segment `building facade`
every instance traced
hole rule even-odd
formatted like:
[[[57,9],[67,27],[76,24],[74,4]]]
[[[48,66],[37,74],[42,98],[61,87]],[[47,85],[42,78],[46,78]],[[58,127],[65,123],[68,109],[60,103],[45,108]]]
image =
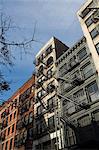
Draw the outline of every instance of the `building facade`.
[[[35,96],[34,113],[35,119],[34,123],[33,142],[33,150],[50,150],[61,149],[60,142],[60,136],[59,129],[57,125],[57,121],[56,114],[58,110],[58,102],[56,97],[55,88],[55,87],[57,84],[55,81],[54,75],[56,71],[55,61],[68,49],[68,47],[60,41],[54,37],[52,37],[44,46],[39,52],[36,56],[36,70],[35,89]]]
[[[90,51],[92,55],[92,57],[94,61],[98,74],[99,74],[99,1],[97,0],[87,0],[85,4],[78,10],[77,15],[80,22],[80,24],[82,28],[84,36],[86,37],[87,43],[89,47]]]
[[[76,43],[73,47],[69,49],[58,59],[56,63],[58,72],[57,74],[57,78],[61,77],[60,78],[60,100],[62,104],[61,108],[61,112],[63,121],[64,137],[64,144],[66,149],[80,150],[81,149],[90,149],[94,150],[99,148],[99,124],[98,126],[99,118],[99,86],[98,81],[99,77],[94,60],[92,56],[92,51],[90,51],[87,41],[85,37],[84,37]]]
[[[33,138],[33,126],[34,110],[34,100],[35,90],[34,86],[35,82],[35,75],[33,75],[19,90],[19,99],[18,110],[17,123],[16,130],[16,134],[14,142],[15,143],[14,148],[14,150],[32,150]]]
[[[35,90],[34,86],[35,80],[35,75],[34,75],[20,88],[19,88],[13,96],[0,107],[0,137],[1,139],[0,144],[1,150],[18,150],[16,149],[25,150],[32,150],[33,136],[33,125],[34,105],[34,98]]]
[[[17,91],[9,100],[4,103],[0,109],[0,134],[1,138],[0,145],[2,150],[14,150],[14,142],[16,131],[17,116],[18,112],[17,104],[19,100],[19,92]]]

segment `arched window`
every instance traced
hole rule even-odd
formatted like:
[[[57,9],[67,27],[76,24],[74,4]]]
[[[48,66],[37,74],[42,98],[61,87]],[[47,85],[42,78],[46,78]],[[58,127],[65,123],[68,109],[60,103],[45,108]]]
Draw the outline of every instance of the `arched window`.
[[[38,70],[38,74],[41,75],[42,74],[44,69],[43,65],[41,65]]]
[[[47,62],[47,66],[48,66],[52,65],[53,61],[53,57],[52,56],[48,58]]]

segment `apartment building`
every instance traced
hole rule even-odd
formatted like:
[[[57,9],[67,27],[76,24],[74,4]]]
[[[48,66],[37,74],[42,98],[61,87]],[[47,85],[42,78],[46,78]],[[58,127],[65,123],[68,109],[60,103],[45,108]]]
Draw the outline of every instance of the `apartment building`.
[[[0,144],[1,150],[14,150],[14,140],[16,132],[17,115],[18,113],[17,104],[19,100],[19,93],[17,90],[12,97],[7,101],[3,104],[2,103],[2,107],[0,109],[0,139],[1,137],[0,141],[1,139]]]
[[[59,99],[60,97],[61,105],[61,113],[62,115],[61,120],[63,123],[64,137],[64,141],[65,149],[72,150],[71,149],[75,150],[86,149],[90,149],[94,150],[99,149],[99,82],[98,84],[99,75],[97,71],[96,65],[92,56],[94,52],[90,50],[89,46],[87,43],[87,39],[83,36],[73,47],[69,49],[56,61],[57,73],[57,79],[60,84],[59,89],[60,93],[58,95]]]
[[[34,100],[35,90],[34,86],[35,82],[35,75],[33,75],[19,90],[19,99],[18,110],[17,123],[16,130],[16,134],[14,142],[15,146],[14,144],[14,150],[32,150],[33,138],[33,126],[34,110]]]
[[[90,50],[92,55],[92,57],[94,61],[98,74],[99,74],[99,0],[87,0],[85,4],[81,6],[82,7],[78,10],[77,15],[80,22],[80,24],[82,28],[84,35],[85,36]]]
[[[41,49],[36,56],[36,62],[35,60],[36,70],[35,89],[35,97],[34,112],[35,120],[34,118],[33,135],[33,150],[50,150],[61,149],[60,142],[60,134],[59,129],[57,125],[57,120],[56,115],[58,106],[58,102],[56,96],[55,88],[56,84],[57,84],[55,80],[54,75],[56,71],[55,61],[66,51],[67,51],[68,47],[60,41],[54,37],[52,37]]]
[[[2,103],[2,107],[0,107],[0,148],[1,148],[0,150],[32,150],[33,138],[33,125],[34,107],[34,98],[35,90],[34,86],[35,82],[35,75],[31,75],[33,76],[21,87],[14,93],[10,99],[3,104]]]

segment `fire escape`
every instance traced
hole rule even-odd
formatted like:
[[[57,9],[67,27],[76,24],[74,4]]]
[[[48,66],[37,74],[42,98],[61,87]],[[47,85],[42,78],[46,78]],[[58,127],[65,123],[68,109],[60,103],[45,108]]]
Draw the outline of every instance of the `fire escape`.
[[[33,137],[33,113],[32,111],[29,115],[28,112],[31,106],[32,100],[33,102],[33,97],[31,96],[33,96],[31,92],[31,88],[33,87],[29,88],[24,92],[24,93],[20,95],[19,99],[18,108],[18,118],[17,125],[16,130],[17,128],[17,134],[15,138],[15,147],[19,148],[23,146],[24,146],[24,148],[25,150],[32,149]]]

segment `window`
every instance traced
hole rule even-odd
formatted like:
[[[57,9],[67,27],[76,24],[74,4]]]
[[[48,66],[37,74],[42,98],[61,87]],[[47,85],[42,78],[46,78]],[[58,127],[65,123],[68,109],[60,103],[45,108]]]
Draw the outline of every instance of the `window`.
[[[13,145],[12,141],[13,143],[13,137],[10,141],[10,145],[9,150],[12,150],[12,143]]]
[[[8,136],[10,133],[10,126],[8,129]]]
[[[82,59],[86,58],[87,54],[86,47],[83,48],[79,51],[77,55],[78,55],[79,60],[83,60]]]
[[[46,55],[50,54],[52,51],[52,44],[50,47],[46,49]]]
[[[14,123],[12,126],[12,134],[14,131]]]
[[[47,76],[49,80],[52,76],[52,68],[47,71]]]
[[[83,89],[80,90],[73,94],[74,100],[80,104],[87,103],[86,95]],[[76,105],[76,109],[80,109],[80,107]]]
[[[95,47],[96,47],[96,50],[99,56],[99,43],[97,43]]]
[[[93,76],[93,71],[92,67],[90,63],[87,63],[86,65],[82,67],[83,78],[84,77],[86,79],[90,77],[92,74]]]
[[[68,136],[67,140],[68,146],[76,144],[76,138],[74,132],[71,128],[68,127],[67,132],[67,138]]]
[[[47,104],[48,102],[48,109],[51,108],[53,108],[53,104],[54,106],[53,101],[55,97],[51,97],[53,98],[48,99]]]
[[[46,91],[42,90],[40,90],[37,94],[38,99],[39,98],[43,97],[46,93]]]
[[[53,81],[47,85],[47,93],[52,93],[55,89],[54,82]]]
[[[67,73],[68,71],[66,62],[62,67],[59,68],[59,75],[61,76]]]
[[[43,109],[42,105],[41,105],[37,107],[37,115],[40,115],[41,114]]]
[[[78,122],[81,127],[89,125],[91,123],[91,119],[90,119],[89,115],[85,115],[87,116],[84,116],[78,119]]]
[[[93,6],[93,2],[92,2],[86,7],[88,8],[86,8],[82,11],[81,16],[83,18],[90,12],[90,8],[89,10],[88,7],[92,7]]]
[[[97,28],[95,28],[90,32],[92,39],[99,35],[99,32]]]
[[[5,146],[5,150],[8,150],[8,141],[7,141]]]
[[[98,92],[98,87],[96,82],[92,82],[94,83],[89,84],[87,87],[89,95],[91,95],[97,92]]]
[[[2,150],[4,150],[4,142],[2,145]]]
[[[10,116],[10,122],[12,119],[12,113]]]
[[[53,116],[49,118],[48,119],[48,125],[51,129],[52,126],[53,128],[55,124],[54,123],[54,116]]]
[[[93,16],[90,16],[85,22],[88,28],[93,22],[92,17]]]
[[[32,111],[29,115],[29,122],[30,124],[33,120],[33,115]]]
[[[52,56],[48,58],[47,63],[47,67],[48,67],[53,64],[53,57]]]
[[[32,139],[33,137],[33,129],[31,128],[29,128],[28,133],[28,139]]]

